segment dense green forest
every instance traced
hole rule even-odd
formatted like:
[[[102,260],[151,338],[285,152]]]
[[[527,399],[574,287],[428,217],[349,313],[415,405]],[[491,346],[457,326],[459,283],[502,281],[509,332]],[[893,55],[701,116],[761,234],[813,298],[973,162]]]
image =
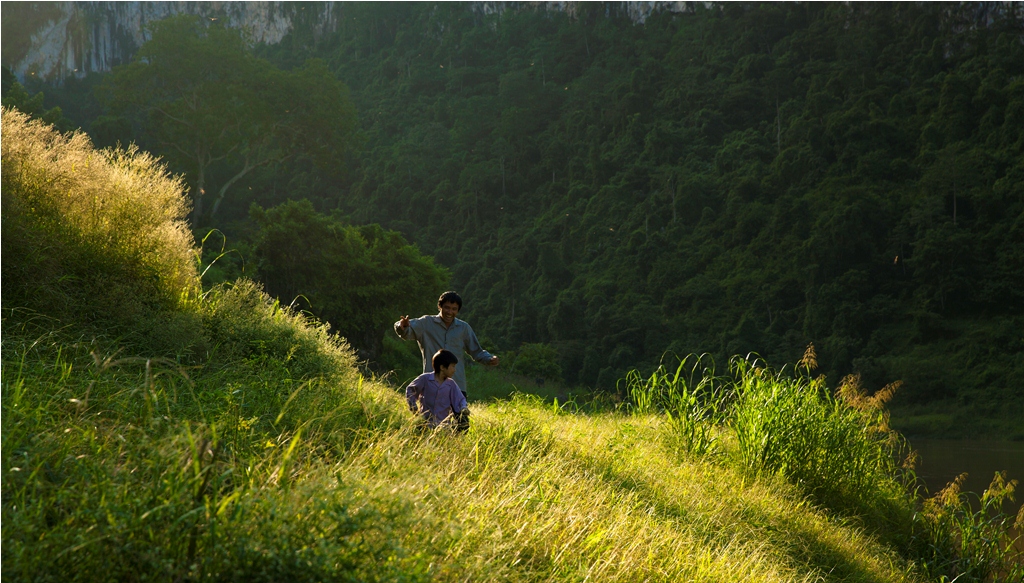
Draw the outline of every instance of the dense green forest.
[[[469,431],[426,427],[389,380],[364,376],[351,345],[321,322],[272,298],[248,278],[205,287],[190,226],[189,187],[150,154],[134,147],[97,150],[84,132],[59,133],[53,126],[6,106],[2,112],[2,379],[1,578],[19,581],[189,581],[304,582],[549,581],[892,582],[1022,583],[1024,570],[1019,544],[1024,512],[1007,512],[1018,481],[997,472],[983,495],[962,491],[966,473],[930,496],[921,487],[906,440],[890,428],[885,406],[895,387],[868,395],[852,376],[833,386],[816,374],[816,353],[808,349],[795,368],[771,369],[764,361],[735,356],[726,375],[709,369],[707,359],[688,359],[678,367],[627,373],[625,401],[617,403],[603,393],[562,403],[530,395],[473,403]],[[387,264],[399,284],[431,263],[378,227],[345,227],[298,202],[254,213],[271,241],[302,220],[314,228],[307,236],[344,242],[371,263],[381,248],[402,251]]]
[[[169,24],[141,51],[148,57],[106,75],[70,81],[60,88],[30,85],[28,94],[44,90],[47,106],[60,105],[71,126],[82,126],[102,146],[135,141],[183,171],[193,193],[218,193],[193,219],[200,237],[215,227],[238,252],[223,256],[209,278],[269,274],[279,267],[261,244],[273,230],[271,209],[289,200],[307,199],[305,220],[337,229],[377,223],[396,248],[410,241],[450,272],[450,284],[467,298],[464,313],[487,345],[503,353],[540,345],[557,353],[556,381],[612,391],[630,368],[652,369],[666,356],[708,352],[724,367],[727,355],[757,352],[773,362],[795,362],[809,343],[816,345],[822,371],[832,380],[857,372],[868,388],[904,381],[894,403],[896,427],[920,433],[1024,434],[1024,15],[1012,3],[986,13],[976,4],[723,4],[682,13],[656,12],[639,24],[605,4],[580,3],[564,13],[524,7],[485,14],[472,4],[345,4],[337,6],[338,30],[322,36],[299,24],[280,44],[248,49],[224,29]],[[153,109],[181,97],[141,91],[140,75],[159,85],[160,50],[187,57],[187,38],[218,44],[238,67],[204,65],[203,74],[237,83],[237,92],[210,91],[205,117],[228,125],[208,139],[206,167],[174,153],[183,136]],[[283,303],[303,293],[313,314],[333,303],[330,290],[345,287],[341,275],[324,272],[321,295],[288,287]],[[369,339],[351,339],[386,364],[399,360]],[[425,262],[431,279],[448,275]]]

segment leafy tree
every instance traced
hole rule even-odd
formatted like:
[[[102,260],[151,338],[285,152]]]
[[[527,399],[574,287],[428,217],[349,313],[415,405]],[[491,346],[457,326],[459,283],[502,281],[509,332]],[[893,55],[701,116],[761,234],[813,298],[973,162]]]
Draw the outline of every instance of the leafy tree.
[[[62,131],[69,131],[72,127],[72,123],[64,117],[61,107],[57,106],[47,109],[44,105],[44,93],[40,91],[32,95],[18,82],[12,73],[5,68],[3,70],[4,80],[4,91],[2,102],[3,108],[14,108],[34,118],[38,118]]]
[[[538,343],[528,343],[521,346],[513,361],[513,370],[518,373],[530,377],[560,382],[562,381],[562,372],[559,362],[560,356],[557,350],[548,344]]]
[[[221,161],[230,168],[219,186],[210,213],[216,213],[229,188],[256,168],[306,154],[320,167],[332,170],[345,167],[345,154],[354,129],[355,115],[346,87],[330,74],[322,61],[310,60],[297,70],[284,71],[253,55],[238,31],[226,28],[218,22],[207,25],[196,16],[182,15],[154,23],[151,40],[147,41],[129,64],[116,68],[99,90],[102,98],[117,112],[136,117],[167,158],[189,175],[194,229],[204,217],[204,201],[212,165]]]
[[[432,310],[435,300],[446,287],[449,277],[447,271],[406,241],[399,233],[382,229],[379,225],[352,226],[332,217],[317,213],[310,202],[303,200],[265,210],[255,204],[250,212],[259,229],[255,241],[258,275],[269,293],[285,302],[308,306],[309,310],[350,342],[364,359],[375,360],[381,355],[384,335],[400,315]]]

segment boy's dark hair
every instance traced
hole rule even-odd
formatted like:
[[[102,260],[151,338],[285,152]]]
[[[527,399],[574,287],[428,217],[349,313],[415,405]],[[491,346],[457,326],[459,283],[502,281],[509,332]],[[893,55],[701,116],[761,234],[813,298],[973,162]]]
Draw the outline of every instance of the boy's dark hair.
[[[433,370],[435,374],[439,373],[440,369],[447,366],[458,363],[458,359],[453,352],[444,349],[440,349],[432,356],[432,362]]]
[[[457,292],[453,291],[446,291],[439,297],[437,306],[438,305],[439,309],[444,303],[453,302],[457,304],[460,310],[461,310],[463,303],[461,296]]]

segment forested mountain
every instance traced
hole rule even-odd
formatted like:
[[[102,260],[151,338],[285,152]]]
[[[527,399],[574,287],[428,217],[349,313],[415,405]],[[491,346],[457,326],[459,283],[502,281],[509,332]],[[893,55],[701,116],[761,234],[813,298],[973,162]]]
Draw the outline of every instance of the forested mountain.
[[[754,351],[774,362],[795,362],[810,342],[830,379],[858,372],[868,387],[904,380],[896,405],[912,430],[982,432],[1005,427],[1024,437],[1024,18],[1017,5],[833,3],[693,5],[691,12],[654,12],[641,24],[604,4],[581,3],[564,12],[519,7],[487,12],[466,4],[345,4],[335,7],[336,33],[318,35],[298,25],[278,44],[256,46],[257,55],[284,71],[300,71],[314,57],[349,88],[359,125],[350,160],[339,156],[337,169],[304,155],[264,164],[239,179],[218,215],[201,221],[242,242],[254,231],[247,209],[306,197],[319,210],[354,224],[376,223],[399,232],[451,271],[451,285],[467,299],[463,313],[490,346],[513,352],[525,343],[546,343],[558,352],[564,382],[611,390],[628,369],[652,367],[666,355],[710,352],[724,368],[728,356]],[[38,87],[88,131],[101,114],[102,142],[135,140],[159,153],[161,147],[140,118],[106,109],[108,101],[82,93],[102,81],[88,79],[58,88]],[[210,169],[211,182],[234,177],[243,161],[229,156]]]

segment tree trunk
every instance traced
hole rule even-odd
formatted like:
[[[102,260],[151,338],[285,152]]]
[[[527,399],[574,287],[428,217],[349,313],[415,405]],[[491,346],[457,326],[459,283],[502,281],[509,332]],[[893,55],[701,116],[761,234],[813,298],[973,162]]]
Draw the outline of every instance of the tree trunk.
[[[677,219],[676,200],[676,187],[674,181],[674,175],[670,177],[669,187],[671,194],[672,223],[675,224]]]
[[[260,164],[251,164],[247,161],[242,170],[236,174],[221,187],[210,212],[211,216],[215,216],[228,189],[236,182]]]
[[[205,180],[205,167],[201,162],[198,167],[196,182],[192,189],[191,193],[193,202],[192,225],[193,231],[198,230],[200,219],[203,213],[203,200]]]

